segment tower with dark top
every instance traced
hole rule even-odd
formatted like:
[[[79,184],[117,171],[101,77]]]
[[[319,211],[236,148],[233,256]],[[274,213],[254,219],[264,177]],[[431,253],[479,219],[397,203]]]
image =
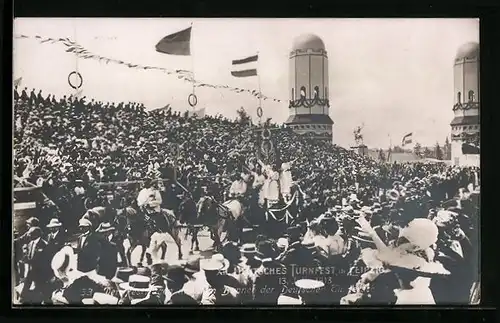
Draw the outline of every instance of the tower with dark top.
[[[318,36],[310,34],[306,34],[295,39],[292,50],[290,53],[289,94],[290,98],[289,107],[289,117],[285,123],[289,127],[299,134],[311,134],[315,139],[333,142],[333,122],[329,115],[330,106],[328,93],[329,89],[328,64],[328,58],[324,43]]]
[[[479,166],[479,151],[471,151],[469,144],[477,147],[479,143],[480,126],[479,119],[479,96],[480,92],[479,79],[479,43],[470,42],[461,46],[458,51],[454,61],[454,104],[453,109],[454,117],[450,124],[451,128],[451,153],[452,163],[455,165]]]

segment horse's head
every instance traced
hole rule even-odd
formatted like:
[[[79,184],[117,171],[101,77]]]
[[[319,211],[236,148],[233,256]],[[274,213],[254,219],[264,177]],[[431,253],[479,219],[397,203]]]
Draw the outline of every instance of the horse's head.
[[[199,215],[204,214],[209,211],[212,210],[214,205],[215,205],[215,202],[211,197],[207,196],[203,196],[199,201],[197,205],[197,211]]]

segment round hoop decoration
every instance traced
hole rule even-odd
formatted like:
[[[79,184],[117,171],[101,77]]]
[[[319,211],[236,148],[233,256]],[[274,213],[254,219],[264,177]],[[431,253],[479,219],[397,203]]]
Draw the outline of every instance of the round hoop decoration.
[[[267,155],[268,154],[273,150],[273,143],[270,141],[263,141],[261,144],[261,151],[265,154]]]
[[[191,107],[195,107],[197,104],[197,96],[194,94],[190,94],[188,97],[188,102]]]
[[[82,87],[83,83],[83,78],[79,72],[75,71],[72,71],[68,76],[68,82],[71,87],[76,90],[77,90]],[[76,75],[79,80],[79,84],[78,85],[74,85],[71,80],[71,77],[74,75]]]
[[[263,111],[261,107],[258,107],[257,110],[257,115],[259,118],[262,117],[263,113]]]
[[[271,133],[269,129],[263,129],[262,133],[261,135],[262,139],[266,140],[270,139],[271,135]]]

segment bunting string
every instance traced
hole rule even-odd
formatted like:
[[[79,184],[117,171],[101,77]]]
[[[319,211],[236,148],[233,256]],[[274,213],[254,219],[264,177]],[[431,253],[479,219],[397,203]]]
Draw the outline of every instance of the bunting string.
[[[73,41],[68,38],[57,38],[43,37],[39,35],[32,36],[22,35],[15,35],[15,39],[34,39],[38,41],[42,44],[53,44],[60,43],[67,47],[65,51],[73,54],[82,59],[92,59],[107,64],[111,63],[125,66],[132,69],[143,70],[155,70],[160,71],[169,75],[175,75],[179,79],[193,84],[193,87],[204,88],[202,87],[218,89],[222,89],[237,93],[247,93],[261,100],[267,100],[281,103],[286,101],[266,96],[256,89],[245,89],[237,87],[233,87],[226,85],[217,85],[205,83],[195,80],[192,71],[179,69],[173,70],[160,67],[135,64],[121,60],[102,56],[93,53],[74,41]]]

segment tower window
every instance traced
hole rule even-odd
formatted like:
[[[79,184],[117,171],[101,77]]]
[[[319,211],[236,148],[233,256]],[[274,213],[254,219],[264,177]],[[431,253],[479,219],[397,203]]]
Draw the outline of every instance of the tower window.
[[[469,102],[475,101],[474,100],[474,95],[475,97],[474,91],[470,90],[468,93],[468,98]]]
[[[458,92],[457,95],[457,103],[459,103],[460,105],[461,101],[461,92]]]
[[[301,97],[305,98],[306,96],[306,90],[305,86],[302,86],[300,92]]]
[[[295,97],[294,88],[292,88],[291,91],[292,100],[295,100]]]
[[[325,87],[325,94],[324,96],[327,100],[328,98],[328,89],[329,88]]]

